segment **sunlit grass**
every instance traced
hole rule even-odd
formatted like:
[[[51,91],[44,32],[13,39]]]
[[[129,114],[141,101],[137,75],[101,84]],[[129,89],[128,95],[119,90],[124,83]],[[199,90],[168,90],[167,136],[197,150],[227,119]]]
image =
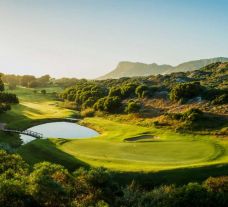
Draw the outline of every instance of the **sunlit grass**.
[[[101,132],[101,137],[89,139],[66,140],[63,142],[58,139],[53,141],[59,149],[93,166],[103,166],[114,170],[127,171],[153,171],[185,167],[190,167],[207,165],[227,162],[228,158],[226,150],[227,150],[227,146],[223,143],[216,140],[210,136],[204,136],[185,134],[179,134],[167,130],[143,127],[119,123],[101,118],[88,118],[83,121],[83,123]],[[125,142],[124,139],[141,135],[144,134],[150,134],[155,136],[156,138],[149,141],[139,142]]]

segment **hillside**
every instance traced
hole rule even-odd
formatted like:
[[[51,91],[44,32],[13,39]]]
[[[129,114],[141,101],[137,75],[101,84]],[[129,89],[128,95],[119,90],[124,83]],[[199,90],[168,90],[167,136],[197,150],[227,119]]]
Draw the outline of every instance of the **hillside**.
[[[205,59],[195,60],[183,63],[176,66],[168,65],[159,65],[155,63],[151,64],[138,63],[130,62],[120,62],[114,70],[104,76],[97,78],[101,80],[104,79],[114,79],[124,77],[146,76],[152,75],[165,74],[166,74],[174,72],[183,72],[196,70],[206,66],[212,63],[219,62],[228,62],[228,58],[222,57],[216,57],[218,58]]]

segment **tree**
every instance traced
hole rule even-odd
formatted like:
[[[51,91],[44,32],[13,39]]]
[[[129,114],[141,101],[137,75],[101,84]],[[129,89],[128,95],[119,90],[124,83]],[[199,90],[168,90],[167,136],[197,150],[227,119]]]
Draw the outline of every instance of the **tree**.
[[[212,102],[212,104],[216,105],[227,104],[228,102],[228,94],[223,94],[221,95],[216,97]]]
[[[0,164],[1,162],[0,169],[0,174],[4,173],[10,170],[12,170],[19,175],[23,175],[28,173],[28,166],[25,162],[21,157],[21,156],[14,154],[9,154],[2,150],[0,150]]]
[[[116,96],[120,98],[121,98],[122,94],[121,88],[119,87],[112,87],[109,92],[109,96]]]
[[[35,206],[37,206],[33,204],[35,203],[30,195],[27,194],[26,189],[26,184],[25,179],[19,179],[21,180],[15,179],[9,179],[1,178],[0,176],[0,206],[8,207],[12,207],[25,206],[23,207]]]
[[[15,85],[17,84],[12,82],[8,84],[9,89],[11,90],[15,90],[17,85]]]
[[[173,87],[172,88],[170,94],[170,99],[174,101],[183,100],[184,100],[196,97],[196,96],[200,95],[201,91],[202,91],[202,87],[199,82],[192,82],[190,83],[184,83],[178,84]]]
[[[130,113],[135,113],[139,112],[139,111],[141,108],[141,104],[138,102],[133,100],[129,100],[131,101],[128,101],[127,106],[125,108],[125,112]]]
[[[51,76],[47,74],[47,75],[42,76],[39,78],[38,79],[39,83],[43,86],[44,86],[49,82],[51,77],[49,77]]]
[[[43,163],[36,164],[34,167],[34,171],[30,174],[29,179],[29,192],[37,202],[41,204],[41,206],[66,206],[66,203],[68,203],[71,178],[68,171],[61,166],[56,164],[52,164],[47,162],[43,162]]]
[[[15,95],[17,94],[7,93],[0,92],[0,102],[3,103],[19,103],[19,100],[17,96]]]
[[[150,87],[149,87],[146,85],[141,85],[137,87],[135,91],[136,95],[140,98],[150,97],[151,95]]]
[[[89,98],[84,102],[82,106],[83,106],[84,110],[86,108],[92,108],[96,101],[97,100],[92,97]]]
[[[95,104],[94,104],[93,108],[96,110],[100,111],[104,111],[105,109],[104,103],[106,99],[107,98],[100,98],[100,100],[99,98]]]
[[[120,109],[121,105],[121,100],[118,96],[114,96],[110,97],[109,96],[105,99],[104,104],[104,110],[108,112],[116,112]]]
[[[11,106],[8,104],[4,103],[0,103],[0,113],[6,112],[7,111],[11,109]]]
[[[226,192],[227,194],[228,190],[228,176],[224,176],[216,178],[211,177],[206,180],[203,184],[203,185],[208,191],[217,192]]]
[[[0,91],[4,91],[4,84],[1,78],[0,79]]]
[[[47,93],[45,89],[43,89],[42,91],[41,89],[41,94],[46,95],[46,93]]]
[[[125,84],[127,85],[123,85],[121,88],[121,93],[124,98],[135,97],[135,91],[138,85],[134,84]]]
[[[28,87],[30,82],[35,81],[36,80],[35,76],[29,75],[25,75],[21,77],[21,85],[25,87]]]

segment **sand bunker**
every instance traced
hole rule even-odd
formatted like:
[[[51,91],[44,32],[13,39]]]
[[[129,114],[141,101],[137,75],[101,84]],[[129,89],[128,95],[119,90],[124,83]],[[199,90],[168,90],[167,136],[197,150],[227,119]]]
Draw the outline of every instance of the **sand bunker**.
[[[137,141],[148,141],[153,140],[157,138],[159,138],[153,135],[140,135],[142,136],[133,137],[124,139],[124,141],[130,141],[128,142]]]

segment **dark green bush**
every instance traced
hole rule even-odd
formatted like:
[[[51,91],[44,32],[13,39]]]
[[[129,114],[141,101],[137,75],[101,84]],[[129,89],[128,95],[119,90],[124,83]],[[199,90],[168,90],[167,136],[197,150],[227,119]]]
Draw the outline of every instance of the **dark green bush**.
[[[217,96],[212,102],[212,104],[216,105],[227,104],[228,102],[228,94],[222,94],[224,95]]]
[[[16,94],[8,93],[0,92],[0,102],[5,103],[19,103],[19,99],[17,98]]]
[[[122,107],[121,100],[118,96],[113,96],[111,97],[107,97],[104,102],[104,109],[105,111],[114,113],[120,110],[121,105]]]
[[[128,113],[138,113],[140,110],[142,106],[141,106],[140,102],[132,100],[128,101],[128,102],[125,108],[125,112]]]
[[[189,83],[184,83],[178,84],[173,87],[172,88],[170,94],[170,99],[174,101],[178,101],[182,99],[183,100],[190,99],[200,95],[203,89],[199,82],[191,82]]]

